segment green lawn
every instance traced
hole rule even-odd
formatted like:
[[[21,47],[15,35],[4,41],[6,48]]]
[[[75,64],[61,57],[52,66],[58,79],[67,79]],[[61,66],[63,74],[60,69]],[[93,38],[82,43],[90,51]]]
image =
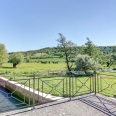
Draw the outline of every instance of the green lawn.
[[[53,64],[52,62],[52,64],[48,64],[34,63],[23,63],[16,66],[18,67],[14,69],[13,67],[12,69],[12,64],[10,63],[5,63],[7,64],[3,64],[3,65],[0,69],[0,73],[5,74],[3,73],[8,74],[31,74],[43,72],[51,71],[62,70],[66,70],[66,64],[64,63]]]
[[[53,75],[45,76],[46,74],[44,73],[44,77],[40,76],[41,75],[36,75],[37,78],[40,78],[35,80],[36,90],[38,90],[42,91],[46,93],[49,93],[53,95],[62,96],[69,96],[70,94],[69,90],[73,91],[71,92],[72,96],[75,96],[87,93],[89,93],[91,89],[91,91],[95,90],[94,81],[94,77],[91,81],[89,77],[74,77],[69,79],[69,77],[63,77],[55,75]],[[65,63],[51,64],[32,63],[24,63],[19,65],[18,64],[16,69],[12,68],[12,64],[8,63],[7,64],[3,64],[3,66],[4,67],[0,68],[0,71],[3,75],[4,76],[9,79],[19,79],[24,78],[26,79],[33,78],[33,74],[36,73],[46,72],[50,71],[54,71],[59,70],[66,71],[66,65]],[[96,89],[97,87],[97,93],[99,90],[99,93],[104,94],[104,95],[114,97],[115,94],[116,96],[116,73],[106,72],[100,72],[101,79],[97,80],[95,80],[101,84],[97,84]],[[24,85],[29,86],[29,80],[25,80],[22,82],[26,84]],[[33,80],[30,80],[31,87],[33,87]],[[13,76],[8,76],[4,75],[4,73],[8,75],[12,75]],[[26,74],[27,75],[22,75],[22,74]],[[90,84],[91,82],[91,86],[90,88]],[[71,85],[69,83],[70,81]]]

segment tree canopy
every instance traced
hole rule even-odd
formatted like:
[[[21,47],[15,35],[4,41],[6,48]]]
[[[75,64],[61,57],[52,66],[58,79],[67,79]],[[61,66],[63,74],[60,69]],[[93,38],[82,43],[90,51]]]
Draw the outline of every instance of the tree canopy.
[[[80,71],[84,71],[87,75],[88,72],[86,71],[91,70],[95,71],[99,69],[100,69],[101,65],[88,55],[83,55],[79,54],[78,56],[77,54],[76,61],[76,70]]]
[[[5,45],[0,43],[0,66],[4,63],[8,61],[8,55]]]
[[[99,48],[93,44],[93,43],[88,37],[87,39],[87,43],[86,41],[85,45],[83,49],[85,55],[86,54],[90,56],[92,56],[90,57],[97,61],[99,60],[101,54],[103,54],[103,52],[101,52]]]
[[[11,54],[9,58],[9,62],[13,63],[13,68],[16,68],[17,65],[23,61],[23,59],[24,59],[22,54],[20,53],[14,53],[12,54]]]

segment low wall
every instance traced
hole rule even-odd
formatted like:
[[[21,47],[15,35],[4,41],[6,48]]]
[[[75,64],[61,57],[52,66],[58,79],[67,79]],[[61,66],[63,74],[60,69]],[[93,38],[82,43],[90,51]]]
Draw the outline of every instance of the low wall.
[[[36,103],[45,103],[57,100],[62,99],[62,97],[58,97],[50,95],[51,94],[48,95],[39,91],[39,92],[35,90],[33,90],[33,89],[18,83],[14,81],[12,81],[0,76],[0,85],[11,91],[12,93],[13,94],[18,95],[16,96],[23,98],[21,99],[25,99],[25,101],[30,102],[32,103],[33,99],[34,96],[34,98]]]

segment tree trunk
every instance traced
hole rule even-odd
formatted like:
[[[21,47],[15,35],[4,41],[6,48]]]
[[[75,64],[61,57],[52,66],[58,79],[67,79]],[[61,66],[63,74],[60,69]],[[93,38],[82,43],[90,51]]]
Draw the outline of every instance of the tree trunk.
[[[13,64],[13,68],[16,68],[16,64]]]
[[[107,67],[110,67],[111,66],[111,62],[107,62]]]
[[[85,74],[89,73],[87,71],[87,70],[84,70]]]
[[[69,73],[71,70],[69,64],[67,52],[66,54],[65,52],[66,62]]]

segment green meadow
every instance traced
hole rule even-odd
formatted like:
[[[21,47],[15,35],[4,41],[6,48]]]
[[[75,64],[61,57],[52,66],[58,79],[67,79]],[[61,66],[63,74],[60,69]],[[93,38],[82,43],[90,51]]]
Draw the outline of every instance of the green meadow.
[[[0,69],[0,73],[3,74],[31,74],[45,72],[52,71],[56,71],[61,70],[62,71],[66,71],[66,64],[64,63],[53,64],[53,63],[48,64],[36,63],[24,63],[17,65],[17,68],[13,68],[11,63],[5,63],[7,64],[3,64],[3,65]]]
[[[68,77],[61,75],[48,75],[48,72],[57,71],[65,71],[67,70],[66,65],[65,63],[60,63],[56,64],[50,63],[45,64],[39,63],[24,63],[17,65],[17,68],[12,68],[12,64],[10,63],[5,63],[7,64],[3,64],[3,65],[0,69],[0,73],[5,77],[11,80],[16,79],[27,79],[25,80],[21,80],[17,81],[17,82],[22,83],[33,88],[33,81],[32,79],[35,73],[35,78],[38,78],[36,79],[35,80],[35,89],[38,90],[39,90],[48,94],[50,94],[58,96],[69,96],[70,94],[73,96],[81,95],[82,94],[89,93],[95,90],[95,88],[93,80],[94,78],[91,81],[89,76]],[[114,72],[100,72],[99,76],[100,77],[96,79],[97,84],[99,82],[96,87],[97,92],[98,92],[107,96],[114,97],[115,94],[116,96],[116,73]],[[91,86],[90,88],[90,84],[91,82]],[[69,84],[70,82],[71,84],[71,85]],[[69,92],[72,91],[71,93]],[[29,84],[30,82],[30,86]]]

